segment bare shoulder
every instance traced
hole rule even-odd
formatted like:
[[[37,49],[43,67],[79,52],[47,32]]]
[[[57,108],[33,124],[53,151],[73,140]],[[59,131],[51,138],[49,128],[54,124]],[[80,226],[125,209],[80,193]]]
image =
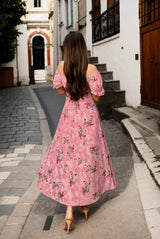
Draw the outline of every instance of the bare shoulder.
[[[96,66],[92,64],[88,64],[87,75],[88,76],[92,75],[93,73],[97,71],[97,67]]]
[[[63,69],[64,65],[64,61],[60,61],[57,68],[59,74],[64,75]]]

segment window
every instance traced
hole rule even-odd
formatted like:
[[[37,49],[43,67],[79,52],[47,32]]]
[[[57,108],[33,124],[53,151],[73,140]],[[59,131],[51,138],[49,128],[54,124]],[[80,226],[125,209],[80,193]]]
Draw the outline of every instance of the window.
[[[99,30],[100,25],[98,23],[97,25],[97,20],[96,20],[100,15],[100,0],[92,0],[92,11],[90,12],[92,15],[92,34],[93,38],[99,40],[100,37],[99,32],[100,34],[100,28]]]
[[[143,26],[154,21],[155,20],[160,19],[160,0],[140,0],[139,5],[139,12],[140,22],[140,26]]]
[[[116,3],[120,1],[118,0],[107,0],[107,9],[108,9],[114,5]]]
[[[107,10],[100,14],[100,1],[98,0],[92,0],[92,11],[90,12],[92,15],[92,41],[95,42],[99,41],[103,39],[114,35],[120,32],[120,23],[119,4],[119,0],[108,0],[107,3]]]
[[[34,7],[41,7],[41,0],[34,0]]]
[[[100,15],[100,0],[92,0],[92,13],[91,11],[92,15],[92,19],[94,19]]]
[[[66,11],[67,23],[67,27],[73,26],[73,0],[66,0]]]

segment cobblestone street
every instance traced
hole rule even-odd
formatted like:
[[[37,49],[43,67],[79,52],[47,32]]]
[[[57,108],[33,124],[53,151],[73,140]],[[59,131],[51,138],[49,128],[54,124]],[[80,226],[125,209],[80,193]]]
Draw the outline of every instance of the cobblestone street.
[[[27,87],[22,87],[18,88],[3,89],[0,93],[0,229],[2,229],[11,213],[12,216],[4,228],[4,236],[5,234],[5,230],[8,229],[8,225],[12,225],[15,218],[20,222],[24,222],[32,206],[32,203],[28,201],[25,205],[22,200],[20,204],[18,204],[19,201],[25,193],[28,188],[31,184],[37,172],[39,166],[42,153],[42,137],[40,127],[39,116],[33,100],[31,96],[30,89]],[[19,230],[22,228],[18,225]]]
[[[1,95],[0,120],[0,154],[7,153],[13,153],[15,148],[22,145],[27,144],[41,144],[42,140],[41,139],[41,134],[39,122],[39,117],[35,106],[30,94],[29,89],[25,87],[19,88],[14,88],[3,90],[1,91]]]

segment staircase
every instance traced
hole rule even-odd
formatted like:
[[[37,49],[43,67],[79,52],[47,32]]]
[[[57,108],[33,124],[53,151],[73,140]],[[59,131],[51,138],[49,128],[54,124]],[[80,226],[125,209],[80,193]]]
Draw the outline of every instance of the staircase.
[[[34,70],[34,75],[35,83],[42,83],[46,82],[45,77],[45,70]]]
[[[88,59],[89,63],[95,65],[100,73],[101,73],[103,80],[103,86],[105,90],[105,95],[101,97],[101,99],[99,103],[97,105],[101,118],[102,119],[110,119],[112,118],[112,114],[113,108],[122,107],[126,106],[125,99],[125,92],[124,90],[120,90],[120,81],[116,80],[113,80],[113,72],[111,72],[107,71],[107,67],[106,64],[102,64],[98,63],[98,57],[93,57],[89,56]]]

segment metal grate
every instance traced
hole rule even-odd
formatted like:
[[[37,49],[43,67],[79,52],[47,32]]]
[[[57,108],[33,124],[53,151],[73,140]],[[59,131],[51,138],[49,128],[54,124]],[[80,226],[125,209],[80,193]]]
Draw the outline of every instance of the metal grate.
[[[53,220],[53,216],[47,216],[44,227],[43,228],[44,231],[50,230],[51,225]]]
[[[118,2],[114,4],[111,8],[108,9],[96,18],[92,20],[92,41],[95,42],[96,42],[114,35],[120,32],[120,21],[119,4],[119,0]]]
[[[160,0],[140,0],[139,3],[139,14],[140,22],[140,26],[143,26],[152,22],[156,20],[160,19]]]

